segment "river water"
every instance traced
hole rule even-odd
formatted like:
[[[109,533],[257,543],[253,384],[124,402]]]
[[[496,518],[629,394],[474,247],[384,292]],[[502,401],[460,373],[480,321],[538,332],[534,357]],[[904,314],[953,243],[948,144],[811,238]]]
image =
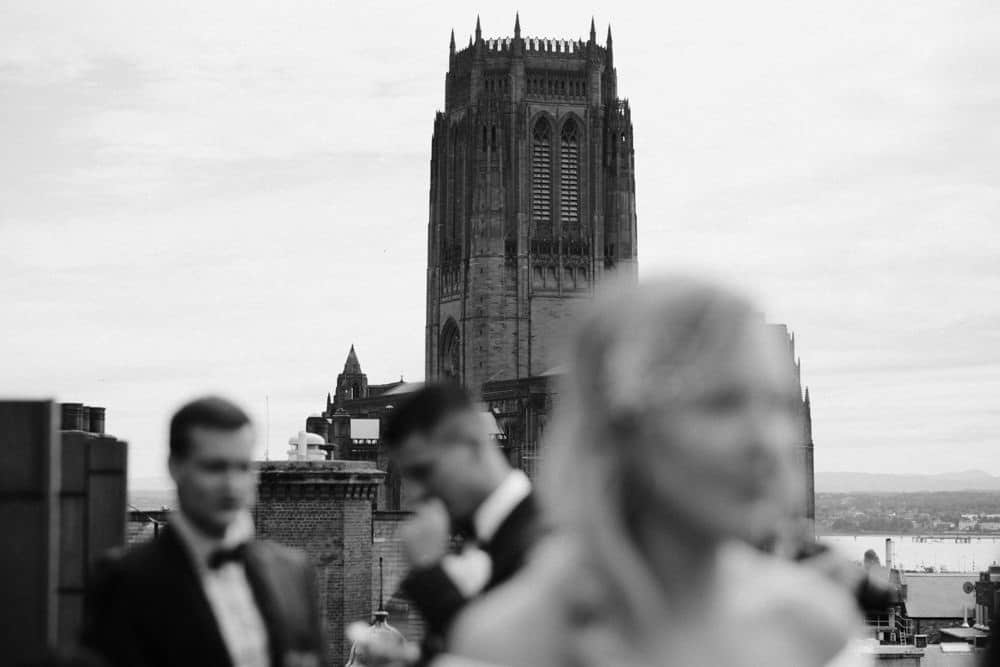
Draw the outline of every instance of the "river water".
[[[927,541],[918,541],[917,536],[905,535],[823,535],[816,538],[853,561],[861,561],[866,550],[874,549],[885,566],[885,541],[888,536],[894,540],[895,567],[907,570],[921,570],[926,567],[933,567],[940,571],[965,572],[978,572],[993,564],[1000,562],[1000,536],[971,537],[969,542],[956,542],[956,537],[921,537]]]

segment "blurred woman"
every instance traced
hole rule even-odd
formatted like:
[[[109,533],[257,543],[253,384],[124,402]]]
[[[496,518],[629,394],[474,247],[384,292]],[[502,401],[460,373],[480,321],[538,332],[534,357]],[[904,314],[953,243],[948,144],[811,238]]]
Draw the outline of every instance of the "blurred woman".
[[[570,362],[556,414],[547,434],[547,453],[541,491],[562,534],[544,545],[523,575],[465,613],[452,636],[453,654],[513,666],[572,665],[772,665],[817,666],[850,660],[843,650],[860,624],[851,596],[823,576],[748,546],[769,540],[804,503],[804,478],[797,450],[802,433],[799,388],[789,347],[743,297],[709,283],[677,278],[617,290],[597,300],[582,320],[570,347]]]

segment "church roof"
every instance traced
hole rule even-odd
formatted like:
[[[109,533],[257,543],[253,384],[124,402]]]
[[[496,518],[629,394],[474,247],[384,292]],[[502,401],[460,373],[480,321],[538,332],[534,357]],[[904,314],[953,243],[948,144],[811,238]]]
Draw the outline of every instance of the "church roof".
[[[424,383],[420,382],[402,382],[380,395],[384,395],[382,396],[407,394],[416,391],[422,387]]]

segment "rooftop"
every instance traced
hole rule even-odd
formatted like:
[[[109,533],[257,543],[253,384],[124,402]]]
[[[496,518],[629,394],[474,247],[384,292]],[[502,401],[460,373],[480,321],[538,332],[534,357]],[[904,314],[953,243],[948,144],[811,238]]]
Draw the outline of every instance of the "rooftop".
[[[974,614],[975,598],[974,593],[965,593],[965,582],[974,583],[978,575],[970,573],[904,573],[903,582],[906,586],[906,614],[911,618],[963,618],[963,609],[968,609],[969,616]]]

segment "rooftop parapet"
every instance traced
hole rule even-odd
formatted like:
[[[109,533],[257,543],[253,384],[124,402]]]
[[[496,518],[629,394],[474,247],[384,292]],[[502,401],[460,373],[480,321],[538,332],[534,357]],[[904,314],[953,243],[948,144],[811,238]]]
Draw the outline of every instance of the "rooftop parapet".
[[[259,488],[262,498],[284,495],[320,495],[347,498],[374,498],[378,485],[386,474],[367,461],[327,460],[329,461],[280,461],[258,462],[259,480]]]
[[[544,54],[552,56],[578,57],[587,53],[588,47],[593,46],[598,52],[606,56],[610,54],[612,42],[611,30],[609,25],[606,45],[600,47],[597,43],[595,25],[592,18],[589,40],[543,37],[522,37],[518,14],[515,21],[514,36],[483,38],[479,16],[477,19],[474,37],[470,37],[468,46],[456,53],[455,49],[454,30],[452,30],[449,48],[452,56],[460,57],[475,53],[480,43],[486,53],[503,54],[512,52],[516,41],[523,42],[524,54]]]
[[[543,37],[527,37],[523,39],[525,53],[581,57],[586,55],[588,43],[582,39],[572,40]],[[483,40],[483,48],[487,53],[502,54],[510,53],[515,38],[506,37],[502,38],[491,38]],[[472,44],[455,53],[459,57],[475,54],[476,45]],[[607,52],[603,46],[596,46],[597,52],[602,53]]]

